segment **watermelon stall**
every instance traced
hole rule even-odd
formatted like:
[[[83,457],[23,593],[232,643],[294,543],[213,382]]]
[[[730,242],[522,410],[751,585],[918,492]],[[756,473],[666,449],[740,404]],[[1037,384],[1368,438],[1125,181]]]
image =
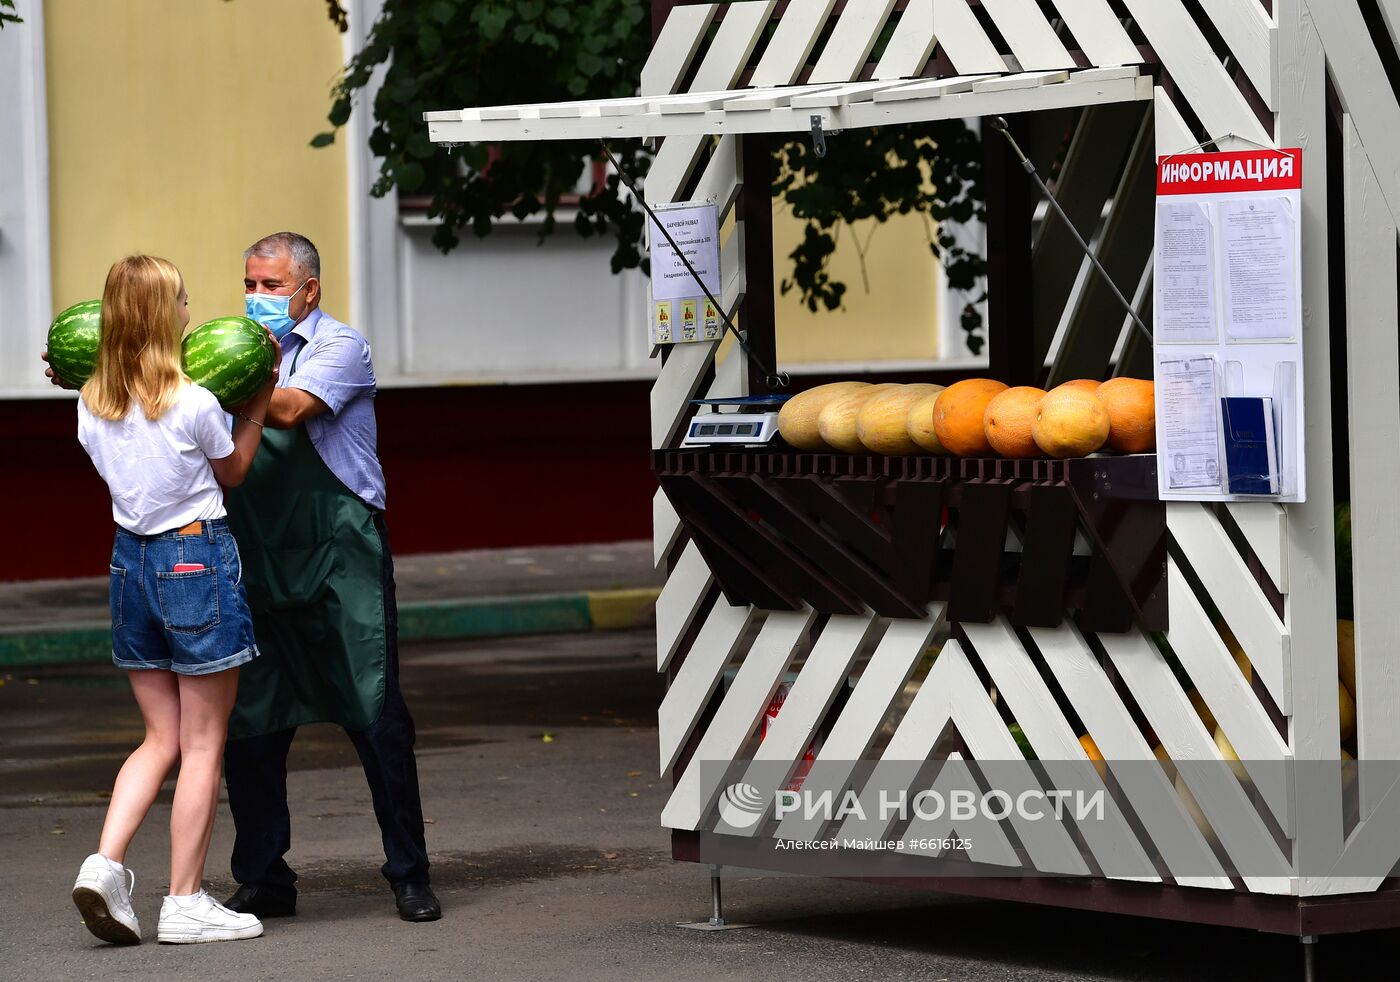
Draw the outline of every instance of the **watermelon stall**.
[[[1394,55],[1392,12],[1310,0],[815,0],[657,3],[655,44],[637,98],[427,111],[428,136],[439,145],[518,140],[661,141],[642,193],[651,206],[712,204],[729,229],[719,287],[700,296],[738,324],[746,343],[721,360],[716,339],[661,343],[652,404],[655,552],[669,579],[657,607],[658,665],[669,685],[659,708],[660,768],[676,789],[661,816],[677,858],[706,865],[861,878],[919,889],[1259,929],[1311,942],[1326,934],[1400,926],[1400,823],[1395,822],[1400,678],[1386,664],[1400,637],[1390,598],[1400,585],[1400,526],[1387,518],[1400,471],[1396,263],[1400,110],[1387,72]],[[774,333],[770,149],[776,139],[840,140],[840,132],[957,117],[1008,118],[1013,143],[986,126],[990,378],[931,371],[855,399],[858,383],[787,399]],[[1186,357],[1167,362],[1159,278],[1187,273],[1208,221],[1235,222],[1236,201],[1193,212],[1195,199],[1177,198],[1171,250],[1156,247],[1164,183],[1193,175],[1291,180],[1241,226],[1277,219],[1302,245],[1252,253],[1298,293],[1274,292],[1256,319],[1297,317],[1289,362],[1269,361],[1270,382],[1250,382],[1258,323],[1208,350],[1189,317],[1195,283],[1174,280],[1170,307]],[[931,777],[1003,787],[1032,779],[1099,787],[1108,806],[1102,822],[1056,813],[1055,822],[806,814],[786,797],[800,768],[802,789],[838,799]],[[1192,421],[1161,422],[1162,366],[1216,413],[1232,411],[1222,459],[1153,452],[1149,433],[1185,444]],[[1041,218],[1032,175],[1053,160],[1057,215]],[[1223,462],[1250,466],[1267,456],[1262,490],[1210,471]],[[774,405],[786,443],[744,442]],[[1262,411],[1267,439],[1241,432],[1245,410]],[[1333,517],[1344,502],[1349,529],[1343,567]],[[1257,235],[1223,239],[1229,248],[1257,247]],[[1076,247],[1077,226],[1092,243],[1094,262]],[[894,848],[860,849],[857,833]]]

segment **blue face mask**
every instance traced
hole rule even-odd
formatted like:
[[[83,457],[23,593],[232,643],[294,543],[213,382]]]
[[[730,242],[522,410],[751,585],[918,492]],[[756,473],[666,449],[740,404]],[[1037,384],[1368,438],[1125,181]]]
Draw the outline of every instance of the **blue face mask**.
[[[300,286],[293,294],[285,296],[260,293],[249,293],[245,295],[245,311],[248,318],[267,327],[280,342],[296,325],[289,315],[290,300],[305,287],[309,279]]]

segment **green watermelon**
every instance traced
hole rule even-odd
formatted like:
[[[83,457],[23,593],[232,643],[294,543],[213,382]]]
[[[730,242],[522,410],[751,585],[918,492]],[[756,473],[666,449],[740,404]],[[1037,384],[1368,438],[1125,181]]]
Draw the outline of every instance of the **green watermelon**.
[[[188,333],[183,342],[183,362],[185,371],[194,382],[210,390],[226,408],[240,405],[256,394],[270,374],[275,356],[272,340],[265,329],[250,319],[240,316],[227,316],[208,321]]]
[[[71,387],[81,387],[94,372],[100,337],[101,300],[95,299],[75,304],[62,311],[54,320],[48,332],[47,349],[49,364],[57,378]]]

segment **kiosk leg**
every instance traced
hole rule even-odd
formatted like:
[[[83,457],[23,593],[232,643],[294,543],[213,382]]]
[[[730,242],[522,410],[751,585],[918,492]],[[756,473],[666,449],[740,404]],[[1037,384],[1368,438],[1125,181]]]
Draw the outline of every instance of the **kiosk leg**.
[[[1303,974],[1304,982],[1316,982],[1316,952],[1318,937],[1311,935],[1300,936],[1303,954]]]
[[[723,916],[721,878],[721,867],[713,864],[710,868],[710,879],[712,899],[712,914],[708,921],[686,922],[677,923],[676,926],[680,928],[705,931],[722,931],[748,927],[753,925],[743,924],[727,923]]]

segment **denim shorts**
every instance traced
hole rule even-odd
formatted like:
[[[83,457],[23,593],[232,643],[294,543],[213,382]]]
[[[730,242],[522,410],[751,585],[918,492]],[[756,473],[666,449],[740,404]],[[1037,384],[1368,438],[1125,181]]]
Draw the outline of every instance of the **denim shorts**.
[[[211,674],[240,666],[258,656],[252,622],[242,582],[241,562],[237,545],[225,519],[204,520],[200,535],[181,535],[175,530],[144,537],[118,527],[112,555],[110,597],[114,665],[127,670],[162,669],[185,675]],[[203,564],[204,570],[174,573],[175,564]]]

